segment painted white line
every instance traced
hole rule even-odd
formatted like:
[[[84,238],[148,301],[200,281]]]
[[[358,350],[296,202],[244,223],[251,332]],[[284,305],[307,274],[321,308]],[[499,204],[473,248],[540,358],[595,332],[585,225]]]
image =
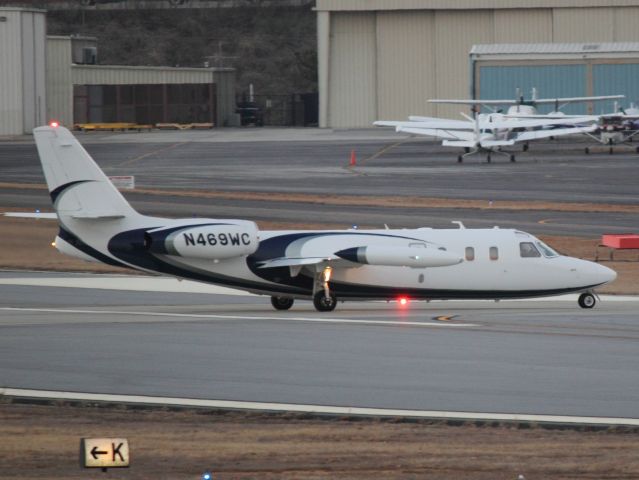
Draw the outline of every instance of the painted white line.
[[[94,276],[68,277],[28,277],[0,278],[0,285],[33,286],[113,290],[142,291],[179,293],[198,293],[247,296],[253,295],[247,292],[215,285],[167,277],[117,276],[110,276],[96,275]]]
[[[614,425],[639,426],[639,419],[635,418],[569,416],[528,414],[441,411],[331,406],[319,405],[216,400],[105,394],[100,394],[8,388],[0,388],[0,396],[60,400],[93,401],[117,403],[168,406],[199,407],[224,409],[308,413],[339,415],[383,416],[419,418],[473,420],[549,423],[584,425]]]
[[[205,314],[193,314],[158,312],[122,311],[96,310],[56,309],[34,308],[4,307],[0,307],[0,311],[14,312],[51,313],[63,314],[100,315],[124,315],[148,317],[189,318],[224,321],[231,320],[261,320],[316,323],[343,324],[385,325],[396,326],[407,326],[426,327],[445,328],[476,327],[479,325],[467,323],[423,322],[414,322],[397,320],[393,321],[377,320],[366,320],[331,318],[296,317],[282,316],[281,317],[267,316],[229,315]]]

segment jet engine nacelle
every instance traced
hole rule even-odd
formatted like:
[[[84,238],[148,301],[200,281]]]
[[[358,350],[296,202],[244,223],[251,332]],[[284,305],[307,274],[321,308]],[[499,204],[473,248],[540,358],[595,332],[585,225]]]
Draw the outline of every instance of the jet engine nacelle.
[[[218,260],[250,255],[256,251],[259,243],[258,228],[254,222],[237,220],[226,222],[212,223],[174,227],[165,227],[148,231],[145,235],[145,246],[151,253],[201,259]]]
[[[338,257],[357,263],[384,266],[403,266],[416,268],[449,266],[461,263],[463,260],[459,255],[443,250],[436,248],[404,247],[380,246],[373,245],[369,246],[355,247],[339,251],[335,253]]]

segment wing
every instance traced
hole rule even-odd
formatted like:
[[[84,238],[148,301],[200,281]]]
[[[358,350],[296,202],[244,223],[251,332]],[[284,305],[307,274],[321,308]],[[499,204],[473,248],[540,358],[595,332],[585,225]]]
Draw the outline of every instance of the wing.
[[[552,118],[546,118],[524,119],[520,117],[513,118],[509,118],[505,120],[487,121],[480,121],[479,125],[480,129],[504,129],[527,128],[535,128],[551,126],[566,125],[575,125],[587,123],[591,123],[597,121],[597,117],[593,116],[578,116],[568,118],[564,117]]]
[[[539,99],[535,100],[535,103],[540,104],[565,103],[585,102],[592,101],[616,100],[625,98],[625,95],[608,95],[606,96],[601,96],[579,97],[573,97],[555,98]]]
[[[3,215],[8,217],[23,218],[47,219],[58,219],[57,214],[52,212],[50,213],[45,213],[37,212],[33,213],[23,212],[7,212]]]
[[[515,100],[498,100],[500,99],[492,100],[483,100],[479,99],[475,100],[471,99],[466,100],[454,99],[431,99],[427,101],[430,103],[443,104],[451,104],[474,105],[516,105],[518,102]]]
[[[592,125],[588,127],[561,128],[550,130],[543,130],[529,131],[518,133],[515,139],[517,142],[531,140],[575,134],[588,133],[595,131],[598,127],[597,125]]]

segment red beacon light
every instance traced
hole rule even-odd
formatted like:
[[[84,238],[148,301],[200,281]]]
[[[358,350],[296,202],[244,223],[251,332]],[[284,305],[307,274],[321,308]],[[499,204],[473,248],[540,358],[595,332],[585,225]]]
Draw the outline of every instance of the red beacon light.
[[[404,296],[402,296],[398,298],[398,301],[399,305],[403,307],[408,305],[409,301],[408,297]]]
[[[59,127],[59,122],[55,120],[51,120],[49,124],[50,127],[55,128]]]

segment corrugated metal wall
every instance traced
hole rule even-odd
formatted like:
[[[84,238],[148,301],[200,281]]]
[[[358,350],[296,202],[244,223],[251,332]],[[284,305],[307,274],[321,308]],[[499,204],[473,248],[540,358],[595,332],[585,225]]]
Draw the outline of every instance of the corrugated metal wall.
[[[571,65],[507,66],[486,66],[480,67],[477,98],[488,99],[516,99],[516,89],[520,87],[521,93],[525,99],[531,99],[531,89],[536,87],[540,98],[583,96],[588,95],[587,84],[586,65]],[[586,106],[582,104],[572,104],[562,109],[563,112],[570,114],[587,114]],[[555,109],[555,105],[540,105],[538,109],[541,113],[547,113]]]
[[[341,15],[332,17],[331,26],[330,66],[329,70],[330,94],[328,107],[330,112],[328,120],[332,126],[337,127],[359,125],[369,125],[376,119],[377,109],[376,29],[376,15],[372,13],[345,13]]]
[[[30,132],[35,127],[45,122],[46,91],[45,86],[45,45],[44,41],[45,23],[45,15],[44,11],[0,8],[0,67],[0,135],[17,135]]]
[[[592,70],[592,76],[593,94],[598,95],[613,95],[623,91],[626,97],[623,103],[626,107],[632,102],[639,106],[639,62],[636,63],[620,64],[607,64],[593,65]],[[605,111],[611,111],[610,109]]]
[[[435,70],[429,67],[435,62],[435,45],[434,26],[435,16],[433,12],[417,12],[413,14],[405,12],[392,12],[387,15],[379,16],[377,21],[378,51],[377,71],[378,81],[378,109],[389,119],[397,118],[408,111],[414,114],[422,114],[427,111],[426,100],[435,94],[436,77]],[[398,29],[399,24],[403,27]]]
[[[505,2],[497,9],[484,5],[474,10],[461,9],[468,1],[447,7],[443,3],[414,0],[396,3],[396,9],[391,8],[387,2],[341,1],[321,0],[318,5],[321,15],[329,17],[328,28],[318,29],[318,33],[329,38],[318,38],[319,44],[328,43],[328,58],[320,62],[320,78],[327,78],[328,86],[321,93],[321,126],[344,127],[367,127],[375,119],[400,119],[414,113],[459,118],[459,108],[448,106],[427,106],[424,101],[429,98],[469,98],[471,73],[468,54],[473,44],[506,43],[562,43],[639,41],[639,2],[608,2],[609,6],[590,1],[526,2],[529,8],[512,8],[516,2]],[[542,97],[563,89],[560,79],[558,86],[548,82],[536,84]],[[580,95],[584,87],[578,83],[568,92],[570,96]],[[511,96],[512,86],[498,96]],[[358,11],[343,11],[348,7]]]
[[[549,9],[506,9],[494,11],[494,26],[495,32],[494,43],[547,43],[552,36],[552,20],[553,12]]]
[[[64,125],[72,125],[73,121],[73,81],[71,73],[71,39],[68,37],[47,37],[47,72],[46,76],[47,90],[47,121],[55,120]]]
[[[14,12],[0,11],[0,15],[7,19],[0,23],[0,67],[0,135],[15,135],[23,133],[22,94],[23,96],[22,81],[21,50],[21,30],[20,13]]]
[[[469,98],[470,92],[470,82],[468,53],[474,43],[493,43],[493,35],[494,31],[493,16],[490,11],[478,11],[441,11],[436,13],[435,30],[436,61],[433,66],[436,74],[435,98]],[[425,112],[439,116],[459,118],[459,106],[451,105],[432,105],[433,109]]]

